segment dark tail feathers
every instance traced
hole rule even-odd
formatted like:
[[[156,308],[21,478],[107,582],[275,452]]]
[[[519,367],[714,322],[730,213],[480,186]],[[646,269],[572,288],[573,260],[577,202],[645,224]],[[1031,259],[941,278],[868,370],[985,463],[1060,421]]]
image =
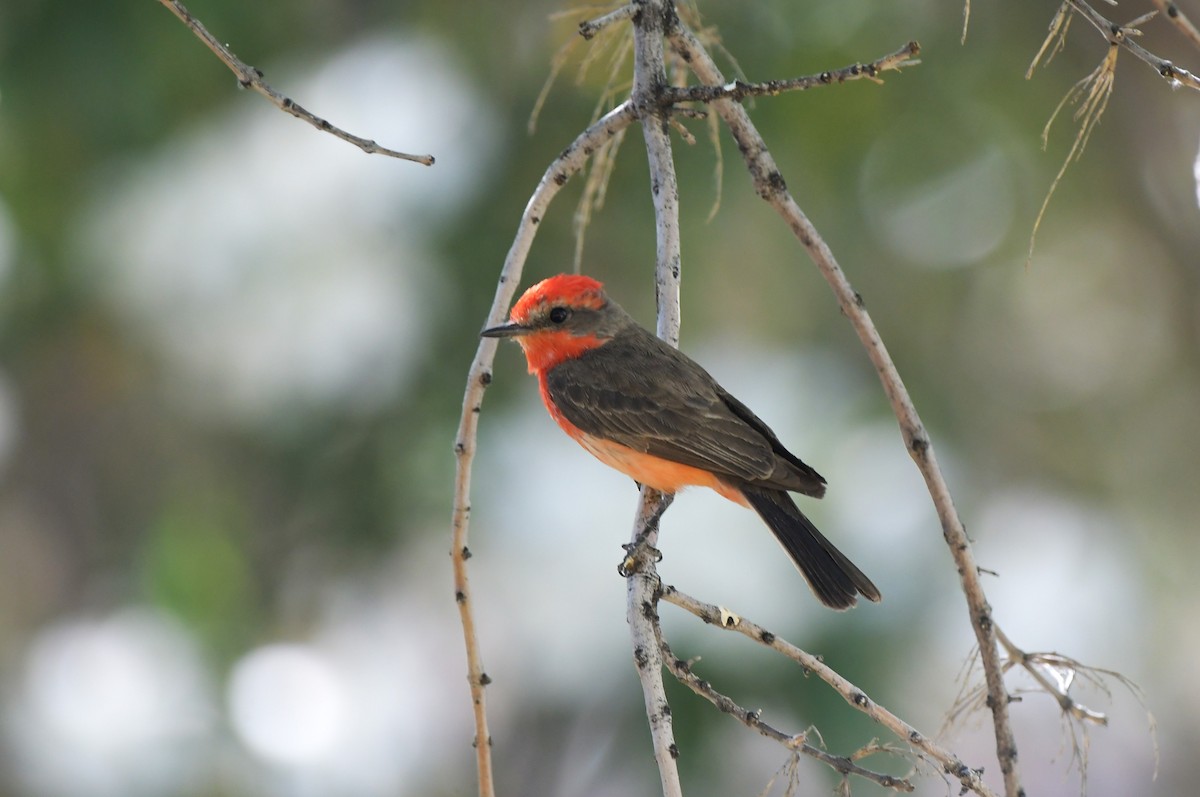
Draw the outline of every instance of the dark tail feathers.
[[[796,505],[789,494],[783,491],[746,486],[741,489],[748,501],[770,528],[785,549],[822,603],[834,609],[845,610],[855,605],[858,594],[873,602],[881,601],[880,593],[873,583],[842,553],[820,533]]]

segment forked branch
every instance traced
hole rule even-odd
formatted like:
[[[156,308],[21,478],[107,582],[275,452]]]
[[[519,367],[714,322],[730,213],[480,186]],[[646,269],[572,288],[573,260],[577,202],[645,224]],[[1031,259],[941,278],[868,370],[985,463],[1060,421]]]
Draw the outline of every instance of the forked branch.
[[[982,781],[982,770],[969,767],[953,754],[873,700],[862,690],[839,674],[818,657],[811,654],[748,619],[717,606],[700,601],[670,586],[664,586],[661,592],[661,599],[691,613],[705,622],[726,630],[738,633],[793,660],[807,672],[812,672],[836,691],[852,706],[892,732],[899,740],[927,756],[938,764],[946,773],[959,781],[964,789],[973,791],[982,797],[996,797],[995,793]]]
[[[1045,692],[1055,698],[1063,712],[1076,721],[1099,725],[1107,725],[1108,719],[1104,713],[1090,709],[1070,696],[1070,686],[1074,679],[1074,673],[1085,668],[1078,662],[1065,656],[1049,653],[1029,653],[1019,648],[997,627],[997,637],[1008,657],[1006,664],[1020,666],[1034,679]]]
[[[831,754],[807,741],[807,733],[788,734],[763,721],[759,710],[749,710],[739,705],[729,697],[716,690],[710,682],[701,678],[693,672],[688,662],[675,656],[667,642],[660,636],[660,644],[663,660],[668,669],[677,680],[698,695],[706,699],[719,710],[733,717],[747,727],[795,752],[811,757],[829,766],[845,777],[855,775],[874,782],[881,787],[903,792],[912,792],[915,788],[910,780],[866,769],[860,766],[850,757]]]
[[[1191,72],[1151,52],[1139,44],[1135,39],[1142,35],[1139,26],[1153,17],[1155,12],[1143,16],[1125,25],[1118,24],[1103,16],[1084,0],[1065,0],[1065,4],[1082,16],[1106,38],[1110,44],[1121,47],[1151,67],[1174,87],[1185,86],[1200,91],[1200,78]]]
[[[1031,263],[1038,232],[1052,198],[1070,163],[1081,156],[1091,132],[1102,117],[1113,89],[1118,54],[1124,49],[1150,66],[1175,88],[1182,86],[1200,90],[1200,77],[1149,51],[1136,41],[1143,35],[1140,26],[1162,13],[1195,46],[1200,48],[1200,33],[1170,0],[1153,0],[1159,10],[1148,13],[1124,25],[1113,22],[1098,12],[1085,0],[1063,0],[1052,17],[1047,35],[1026,72],[1026,78],[1030,78],[1038,66],[1051,60],[1064,47],[1071,20],[1079,15],[1106,38],[1109,44],[1105,57],[1093,71],[1075,84],[1051,115],[1042,135],[1044,149],[1050,128],[1064,105],[1079,104],[1074,117],[1079,121],[1079,128],[1070,150],[1053,180],[1035,218],[1031,231],[1026,266]]]
[[[1059,705],[1064,730],[1070,741],[1072,761],[1078,769],[1081,780],[1081,794],[1086,793],[1090,746],[1089,739],[1091,727],[1108,725],[1107,715],[1077,700],[1072,694],[1073,687],[1081,682],[1111,698],[1113,682],[1123,687],[1145,708],[1144,696],[1139,686],[1119,672],[1088,665],[1069,656],[1053,652],[1029,652],[1017,647],[998,626],[995,633],[1005,655],[1003,667],[1006,672],[1019,668],[1032,678],[1037,687],[1030,689],[1019,689],[1014,693],[1022,697],[1026,694],[1046,694]],[[986,702],[986,693],[981,688],[971,688],[965,683],[947,716],[941,733],[946,733],[965,716],[982,708]],[[1159,753],[1155,718],[1147,708],[1146,715],[1153,748],[1155,767],[1157,771]],[[977,651],[973,651],[964,668],[964,673],[968,673],[976,660]]]

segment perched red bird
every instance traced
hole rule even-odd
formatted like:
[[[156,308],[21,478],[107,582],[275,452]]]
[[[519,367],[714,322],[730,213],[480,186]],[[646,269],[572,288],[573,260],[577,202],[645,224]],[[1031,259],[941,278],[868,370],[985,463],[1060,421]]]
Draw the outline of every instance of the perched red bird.
[[[730,500],[754,509],[772,530],[820,600],[836,610],[855,606],[857,594],[876,602],[882,597],[874,584],[812,525],[788,494],[790,490],[819,498],[825,493],[825,479],[784,447],[772,430],[692,360],[637,324],[620,306],[607,297],[600,282],[582,275],[557,275],[530,287],[512,308],[509,323],[483,330],[483,337],[513,337],[523,348],[530,372],[537,376],[543,401],[559,426],[602,462],[659,491],[672,494],[689,485],[707,486]]]

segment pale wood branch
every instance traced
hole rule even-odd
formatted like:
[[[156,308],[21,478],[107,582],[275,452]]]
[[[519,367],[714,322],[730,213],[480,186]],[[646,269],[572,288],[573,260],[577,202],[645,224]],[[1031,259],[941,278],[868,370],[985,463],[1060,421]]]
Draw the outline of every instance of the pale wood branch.
[[[414,155],[386,148],[371,140],[354,135],[333,125],[277,91],[266,82],[262,71],[243,62],[205,28],[179,0],[159,0],[161,4],[174,14],[235,74],[241,87],[253,90],[265,97],[280,110],[306,122],[315,128],[356,146],[367,154],[377,154],[430,166],[436,161],[433,155]]]
[[[672,0],[635,0],[636,11],[632,16],[634,28],[634,74],[631,100],[638,110],[647,152],[656,230],[655,280],[657,307],[657,335],[677,347],[681,320],[679,297],[681,253],[678,208],[678,189],[666,116],[657,99],[666,83],[663,36],[669,20],[676,18]],[[641,682],[664,797],[682,797],[677,761],[679,753],[674,740],[670,709],[666,699],[661,652],[656,639],[657,614],[654,593],[658,582],[651,559],[627,581],[627,613],[638,674]],[[661,499],[656,491],[644,487],[633,537],[637,544],[644,520],[652,516]],[[645,536],[650,545],[658,527]]]
[[[787,734],[762,720],[760,711],[746,709],[714,688],[712,684],[696,675],[688,662],[675,656],[669,645],[662,636],[660,623],[658,627],[660,645],[663,659],[668,669],[677,680],[708,701],[721,711],[733,717],[747,727],[795,752],[811,757],[829,766],[844,776],[855,775],[870,780],[883,787],[903,792],[913,792],[914,787],[910,780],[862,768],[847,756],[834,755],[808,742],[806,733]]]
[[[480,797],[494,797],[494,787],[491,756],[491,738],[488,730],[485,688],[491,679],[485,674],[477,634],[467,568],[471,473],[476,450],[478,422],[485,390],[491,381],[497,339],[482,338],[469,371],[461,416],[454,447],[456,458],[451,555],[454,573],[455,593],[464,637],[476,735],[475,742]],[[525,261],[549,204],[570,178],[581,170],[592,153],[605,142],[629,126],[637,118],[633,103],[625,102],[612,110],[577,137],[548,167],[525,207],[514,239],[501,270],[487,326],[499,323],[504,319],[520,279]]]
[[[873,700],[865,692],[843,677],[818,657],[803,650],[750,620],[720,607],[700,601],[668,585],[661,589],[661,599],[691,613],[702,620],[725,630],[736,632],[793,660],[807,671],[815,674],[836,691],[852,706],[889,730],[901,741],[937,762],[947,774],[959,780],[963,787],[983,797],[996,797],[995,793],[982,781],[982,770],[969,767],[955,755]]]

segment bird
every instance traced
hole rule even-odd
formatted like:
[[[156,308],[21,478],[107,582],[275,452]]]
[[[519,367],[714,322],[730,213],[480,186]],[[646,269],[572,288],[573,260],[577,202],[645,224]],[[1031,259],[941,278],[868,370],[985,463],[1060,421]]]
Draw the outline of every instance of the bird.
[[[529,287],[511,309],[508,322],[482,330],[483,338],[511,338],[522,347],[530,373],[537,377],[541,397],[552,418],[572,438],[600,461],[633,478],[635,482],[672,495],[689,486],[708,487],[727,499],[756,511],[778,540],[818,598],[825,606],[842,611],[856,605],[858,595],[876,603],[882,599],[878,588],[810,522],[788,492],[821,498],[827,489],[824,477],[785,448],[773,430],[691,358],[642,327],[604,291],[602,282],[582,274],[558,274]]]

